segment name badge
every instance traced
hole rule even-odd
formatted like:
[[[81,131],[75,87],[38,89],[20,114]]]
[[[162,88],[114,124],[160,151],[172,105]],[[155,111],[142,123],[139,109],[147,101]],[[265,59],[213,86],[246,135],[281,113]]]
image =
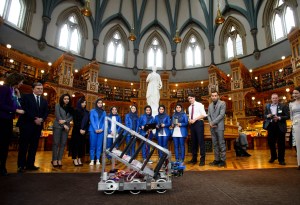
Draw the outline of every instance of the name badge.
[[[282,113],[282,110],[278,110],[278,113]]]

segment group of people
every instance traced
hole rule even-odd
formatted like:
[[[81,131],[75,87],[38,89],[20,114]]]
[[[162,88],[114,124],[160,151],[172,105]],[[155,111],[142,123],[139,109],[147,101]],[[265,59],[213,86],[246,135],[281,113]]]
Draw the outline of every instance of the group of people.
[[[173,137],[175,158],[179,162],[185,162],[185,140],[188,135],[188,125],[190,125],[192,145],[192,159],[188,162],[196,165],[199,146],[200,148],[200,161],[199,166],[205,166],[204,118],[208,118],[214,151],[214,160],[208,165],[215,166],[226,166],[226,148],[224,136],[224,120],[226,108],[226,103],[219,99],[218,91],[211,91],[211,101],[209,105],[207,115],[203,104],[195,100],[195,96],[191,92],[188,97],[190,103],[188,117],[181,104],[177,104],[172,118],[167,115],[165,105],[158,105],[158,115],[152,116],[152,107],[148,104],[144,109],[144,113],[138,117],[136,105],[131,105],[129,113],[124,117],[126,126],[151,140],[155,136],[159,145],[164,148],[168,149],[169,137]],[[26,170],[37,170],[40,168],[35,165],[35,157],[43,125],[48,115],[48,103],[42,96],[44,86],[40,83],[34,83],[32,87],[32,93],[21,96],[18,89],[23,82],[24,78],[20,73],[13,73],[6,77],[5,85],[0,86],[0,169],[0,175],[7,175],[6,163],[10,138],[13,134],[13,119],[18,115],[17,125],[20,130],[18,157],[18,172],[22,173]],[[71,105],[71,98],[69,94],[60,95],[59,103],[55,107],[55,119],[53,125],[52,166],[57,167],[62,167],[62,160],[70,128],[71,121],[73,121],[73,126],[70,149],[74,166],[83,166],[82,159],[84,155],[84,146],[85,136],[89,131],[90,141],[90,165],[99,165],[101,156],[104,136],[104,124],[106,115],[101,98],[96,100],[94,109],[89,112],[86,108],[86,101],[83,97],[78,100],[75,110]],[[285,165],[285,134],[287,130],[286,120],[291,118],[293,126],[293,134],[296,147],[300,150],[300,87],[295,87],[292,95],[295,100],[289,106],[279,103],[278,94],[272,94],[271,99],[272,103],[266,105],[264,115],[269,122],[268,129],[268,142],[271,153],[270,164],[278,159],[280,165]],[[107,147],[110,147],[120,131],[120,127],[115,122],[121,123],[121,118],[118,114],[116,106],[110,109],[109,117],[113,120],[108,122],[108,132]],[[142,157],[146,161],[150,150],[145,143],[142,148]],[[129,132],[123,132],[127,145],[130,141],[131,137]],[[146,129],[147,124],[155,124],[155,135],[151,129]],[[136,152],[133,144],[127,154],[131,156]],[[297,152],[298,169],[300,169],[300,152]],[[278,148],[278,155],[276,149],[276,143]],[[159,152],[159,158],[163,153]],[[153,162],[148,158],[149,163]]]
[[[277,93],[272,94],[271,99],[271,103],[266,105],[264,112],[265,120],[268,121],[268,125],[266,129],[268,130],[268,144],[270,148],[270,152],[271,156],[269,163],[274,163],[277,159],[280,165],[286,165],[285,158],[285,138],[287,130],[287,125],[286,120],[291,119],[292,123],[292,133],[293,137],[292,139],[293,143],[296,147],[297,153],[297,165],[298,165],[297,169],[300,170],[300,152],[298,151],[300,148],[300,126],[299,122],[300,118],[300,87],[295,87],[292,93],[293,101],[288,106],[279,102],[279,97]]]

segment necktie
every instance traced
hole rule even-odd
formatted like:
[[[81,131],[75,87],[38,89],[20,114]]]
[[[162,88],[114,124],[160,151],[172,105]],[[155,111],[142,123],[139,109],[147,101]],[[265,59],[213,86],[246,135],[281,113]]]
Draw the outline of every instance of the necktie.
[[[193,119],[194,111],[194,105],[192,105],[191,118],[192,119]]]
[[[36,99],[37,99],[37,106],[39,109],[40,105],[40,100],[38,95]]]

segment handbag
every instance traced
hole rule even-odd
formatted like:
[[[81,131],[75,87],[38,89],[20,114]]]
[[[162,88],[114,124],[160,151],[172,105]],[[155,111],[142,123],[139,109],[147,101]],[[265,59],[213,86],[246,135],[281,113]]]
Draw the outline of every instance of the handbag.
[[[270,121],[271,120],[267,119],[263,121],[263,129],[267,130],[270,123]]]

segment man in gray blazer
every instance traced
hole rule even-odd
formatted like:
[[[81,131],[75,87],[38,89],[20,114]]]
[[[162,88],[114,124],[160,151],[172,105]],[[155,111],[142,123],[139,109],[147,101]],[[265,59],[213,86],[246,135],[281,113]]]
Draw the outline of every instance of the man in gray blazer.
[[[212,104],[211,102],[208,108],[208,121],[209,121],[212,140],[213,145],[214,149],[214,158],[215,158],[213,162],[209,163],[210,166],[220,166],[218,167],[226,166],[226,146],[224,136],[224,120],[226,108],[226,106],[225,102],[220,100],[219,96],[217,91],[212,91],[211,94]]]

